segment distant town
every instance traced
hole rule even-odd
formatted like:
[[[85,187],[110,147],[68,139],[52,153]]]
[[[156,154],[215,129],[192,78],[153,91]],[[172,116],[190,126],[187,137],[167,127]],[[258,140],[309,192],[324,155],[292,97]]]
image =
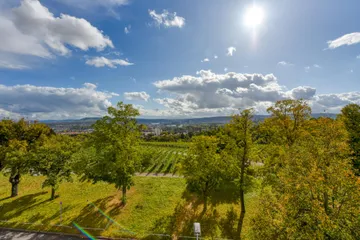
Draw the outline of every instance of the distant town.
[[[137,119],[139,124],[145,125],[146,127],[142,132],[143,137],[146,138],[170,134],[177,136],[188,135],[192,136],[205,131],[211,131],[229,122],[232,116],[220,116],[218,117],[192,118],[184,119],[145,119],[141,118]],[[76,135],[90,133],[93,131],[92,126],[99,118],[82,118],[84,119],[64,120],[46,120],[41,122],[45,123],[55,131],[56,133],[70,135]],[[336,118],[337,114],[327,113],[316,113],[311,116],[315,118],[324,116],[332,118]],[[261,121],[268,117],[268,115],[254,115],[254,121]]]

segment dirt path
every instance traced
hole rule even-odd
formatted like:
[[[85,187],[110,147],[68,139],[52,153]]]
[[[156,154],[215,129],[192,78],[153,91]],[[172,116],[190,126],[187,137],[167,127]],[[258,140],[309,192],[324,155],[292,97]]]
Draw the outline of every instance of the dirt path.
[[[183,176],[178,175],[174,175],[170,173],[166,174],[162,173],[136,173],[135,176],[153,177],[161,177],[176,178],[183,178]]]

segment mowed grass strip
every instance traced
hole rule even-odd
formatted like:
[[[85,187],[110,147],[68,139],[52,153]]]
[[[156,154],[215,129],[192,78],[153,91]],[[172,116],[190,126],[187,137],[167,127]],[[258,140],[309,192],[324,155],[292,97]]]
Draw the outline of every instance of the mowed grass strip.
[[[10,191],[10,185],[7,177],[0,175],[0,226],[27,229],[47,231],[55,231],[71,233],[79,233],[75,228],[49,226],[60,224],[71,227],[74,221],[82,227],[105,229],[103,230],[87,230],[94,235],[143,238],[152,233],[163,233],[187,236],[192,236],[192,225],[194,221],[199,221],[203,227],[202,236],[231,238],[231,234],[223,226],[231,224],[235,226],[237,222],[228,222],[229,211],[233,210],[237,215],[239,208],[234,195],[235,189],[227,188],[216,193],[212,198],[209,209],[205,215],[201,217],[202,203],[198,198],[186,191],[186,184],[184,178],[144,177],[134,177],[135,185],[128,192],[128,202],[125,207],[120,204],[121,193],[112,185],[101,183],[93,184],[86,182],[80,182],[74,177],[73,183],[62,183],[57,192],[59,197],[50,202],[50,189],[40,187],[45,177],[39,176],[24,176],[19,186],[19,196],[12,198],[8,198]],[[248,194],[247,199],[247,215],[245,219],[245,234],[250,223],[249,218],[256,208],[257,194]],[[90,203],[92,203],[119,224],[109,224],[109,220],[105,217]],[[62,222],[60,222],[60,201],[62,205]],[[26,225],[22,223],[32,223],[35,225]],[[131,235],[128,231],[135,233],[135,235]]]

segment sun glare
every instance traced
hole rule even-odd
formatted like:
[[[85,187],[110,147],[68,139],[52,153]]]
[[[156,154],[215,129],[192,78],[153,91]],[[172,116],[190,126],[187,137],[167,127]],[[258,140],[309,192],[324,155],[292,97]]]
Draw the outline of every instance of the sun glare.
[[[246,26],[253,27],[253,28],[259,25],[263,22],[264,17],[264,13],[263,9],[258,6],[253,5],[246,10],[244,18],[244,22]]]

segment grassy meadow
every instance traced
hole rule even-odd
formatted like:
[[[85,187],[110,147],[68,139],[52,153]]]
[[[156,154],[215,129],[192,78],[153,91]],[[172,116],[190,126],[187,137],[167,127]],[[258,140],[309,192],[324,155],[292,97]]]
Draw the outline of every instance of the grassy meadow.
[[[50,201],[50,189],[42,189],[41,185],[44,178],[40,176],[24,176],[19,186],[19,196],[9,199],[10,189],[10,184],[7,177],[0,175],[0,226],[6,227],[50,231],[57,231],[71,233],[80,233],[73,226],[73,221],[82,227],[99,229],[86,230],[96,236],[148,238],[162,238],[149,235],[165,233],[173,236],[193,236],[192,229],[193,222],[201,222],[202,236],[209,237],[233,238],[234,230],[239,210],[235,195],[236,189],[228,183],[223,189],[212,196],[208,210],[205,214],[201,215],[202,205],[200,200],[186,190],[185,178],[145,177],[138,176],[134,178],[136,184],[129,190],[126,207],[120,204],[120,194],[113,185],[102,183],[93,184],[86,182],[80,182],[76,179],[71,183],[62,183],[57,192],[58,196],[55,200]],[[250,193],[246,195],[247,203],[247,210],[244,229],[245,237],[247,232],[250,218],[256,208],[257,200],[257,193]],[[116,221],[116,223],[112,223],[99,212],[97,208],[101,209],[104,213]],[[60,202],[62,202],[62,221],[60,217]],[[50,226],[52,225],[64,225],[62,226]],[[34,223],[29,225],[23,223]]]

